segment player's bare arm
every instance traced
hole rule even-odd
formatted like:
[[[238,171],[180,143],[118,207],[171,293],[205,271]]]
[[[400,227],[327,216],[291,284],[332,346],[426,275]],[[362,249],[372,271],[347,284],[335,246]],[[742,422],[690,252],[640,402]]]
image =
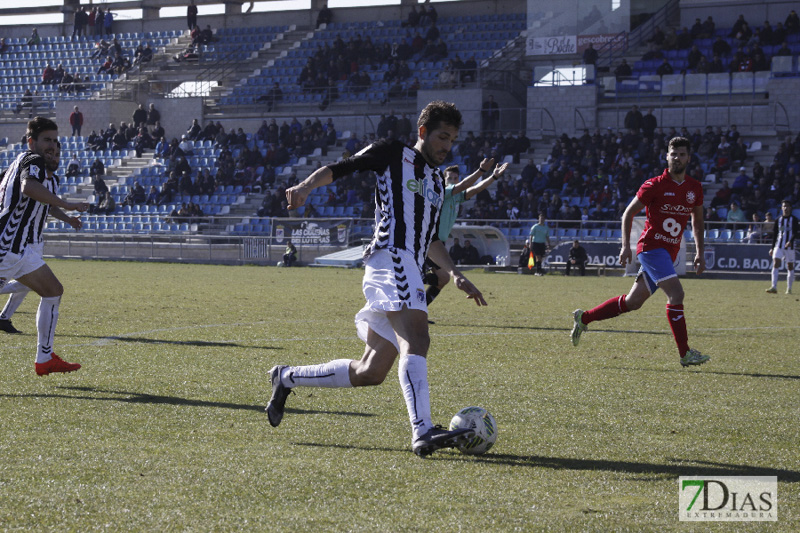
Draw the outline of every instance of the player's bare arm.
[[[22,193],[29,198],[48,205],[66,210],[75,210],[83,212],[88,210],[89,204],[85,202],[69,202],[52,193],[43,185],[34,179],[25,179],[22,188]]]
[[[475,184],[479,177],[483,176],[488,172],[492,170],[494,163],[494,159],[488,159],[484,158],[480,164],[478,169],[454,186],[453,193],[454,195],[458,194],[466,190]]]
[[[428,257],[450,274],[457,288],[465,292],[468,299],[473,299],[478,306],[486,306],[487,304],[480,291],[457,269],[449,255],[442,241],[437,240],[430,244],[428,252]]]
[[[62,209],[57,207],[51,206],[49,213],[54,218],[68,224],[76,230],[80,230],[82,227],[82,222],[80,217],[72,217],[66,214]]]
[[[632,228],[633,219],[645,206],[638,197],[634,198],[627,207],[622,217],[621,240],[621,247],[619,259],[620,263],[623,267],[632,262],[632,254],[630,246],[630,235]]]
[[[693,264],[697,274],[701,274],[705,271],[704,246],[704,213],[702,204],[693,208],[691,219],[692,229],[694,235],[696,248],[696,253]]]
[[[491,175],[477,184],[470,187],[465,194],[465,199],[469,199],[476,194],[487,188],[493,182],[503,176],[508,166],[508,162],[501,165],[496,165]]]
[[[286,196],[288,205],[287,209],[295,209],[304,205],[308,196],[313,189],[330,184],[333,180],[333,174],[329,167],[325,166],[316,170],[307,178],[297,185],[286,190]]]

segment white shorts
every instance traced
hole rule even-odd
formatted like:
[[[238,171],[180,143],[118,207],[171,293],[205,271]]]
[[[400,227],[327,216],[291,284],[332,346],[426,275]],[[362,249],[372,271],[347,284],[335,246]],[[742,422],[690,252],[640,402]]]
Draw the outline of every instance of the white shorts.
[[[393,328],[385,312],[401,310],[405,308],[421,310],[427,313],[427,308],[425,288],[419,268],[411,253],[402,250],[394,251],[382,249],[374,252],[365,261],[365,273],[362,284],[362,290],[366,299],[366,305],[355,315],[355,322],[359,338],[366,342],[369,329],[393,343],[396,348],[400,350]]]
[[[773,251],[772,259],[784,259],[786,263],[795,263],[795,252],[794,248],[787,249],[776,246]]]
[[[24,276],[40,268],[46,264],[43,258],[43,243],[36,243],[27,245],[22,254],[16,254],[8,252],[0,263],[0,288],[10,281]]]

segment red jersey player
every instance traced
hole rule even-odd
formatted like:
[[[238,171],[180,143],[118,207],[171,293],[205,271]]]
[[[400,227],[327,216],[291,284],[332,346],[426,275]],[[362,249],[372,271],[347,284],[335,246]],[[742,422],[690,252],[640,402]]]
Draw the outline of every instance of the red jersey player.
[[[668,167],[662,175],[647,180],[640,188],[636,196],[627,207],[622,218],[622,245],[619,259],[623,266],[632,261],[630,238],[633,218],[646,207],[646,222],[637,246],[637,257],[641,265],[632,288],[628,294],[612,298],[592,309],[585,311],[579,309],[573,312],[574,325],[571,336],[573,344],[577,346],[582,332],[586,331],[588,324],[594,321],[612,318],[629,311],[637,310],[660,287],[667,296],[666,314],[679,351],[681,366],[700,365],[711,358],[689,347],[683,304],[684,291],[674,267],[674,262],[678,253],[683,232],[691,216],[696,246],[696,253],[693,263],[697,273],[701,274],[705,270],[703,237],[704,231],[702,184],[685,174],[690,157],[690,140],[680,137],[675,137],[669,141],[667,158]]]

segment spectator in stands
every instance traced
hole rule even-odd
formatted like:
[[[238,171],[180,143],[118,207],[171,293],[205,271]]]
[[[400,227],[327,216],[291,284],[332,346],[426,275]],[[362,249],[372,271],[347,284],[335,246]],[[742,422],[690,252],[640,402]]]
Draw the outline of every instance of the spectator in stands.
[[[400,25],[403,27],[417,27],[419,24],[419,14],[416,8],[416,4],[411,4],[411,10],[408,15],[407,20]]]
[[[112,13],[110,8],[107,8],[106,12],[103,18],[103,27],[105,34],[109,35],[113,34],[113,19],[115,15]]]
[[[453,244],[449,250],[449,254],[454,263],[458,265],[462,264],[464,256],[464,248],[460,245],[459,238],[455,237],[453,239]]]
[[[105,135],[105,131],[101,129],[100,135],[94,129],[87,139],[87,144],[90,150],[94,151],[98,151],[107,149],[108,141]]]
[[[201,132],[202,129],[200,125],[198,119],[195,118],[186,132],[186,138],[190,140],[196,140]]]
[[[332,11],[327,5],[327,3],[324,3],[318,14],[316,24],[316,28],[318,28],[323,24],[330,24],[332,21]]]
[[[430,0],[426,0],[425,4],[420,7],[420,25],[423,26],[430,24],[432,25],[436,25],[438,20],[438,13],[434,6],[430,4]],[[427,5],[427,11],[425,8]]]
[[[109,55],[110,43],[103,38],[95,43],[94,50],[91,56],[92,60],[93,59],[104,57]]]
[[[489,132],[494,132],[498,127],[500,116],[500,109],[498,104],[494,101],[494,97],[491,93],[482,105],[481,115],[482,121],[482,130],[484,133]]]
[[[700,61],[700,59],[704,57],[702,53],[696,44],[693,44],[688,54],[687,59],[687,65],[688,69],[692,70],[696,70],[697,66]]]
[[[87,36],[94,36],[96,33],[96,27],[97,7],[93,5],[87,17],[87,33],[86,31]]]
[[[791,10],[790,13],[785,20],[784,25],[786,32],[790,34],[800,33],[800,18],[795,10]]]
[[[84,118],[82,113],[76,104],[73,109],[73,111],[69,117],[69,122],[72,128],[72,136],[80,136]]]
[[[747,23],[743,14],[740,14],[737,19],[734,23],[728,37],[737,38],[741,32],[743,28]]]
[[[116,204],[115,200],[113,196],[110,192],[106,192],[106,193],[102,195],[102,200],[100,200],[98,207],[98,212],[103,213],[107,215],[115,213],[116,208]]]
[[[692,39],[700,39],[703,32],[703,25],[700,18],[696,18],[694,23],[690,31],[690,36],[691,34]]]
[[[38,32],[37,28],[33,28],[31,34],[30,38],[27,40],[26,44],[29,46],[37,45],[41,43],[41,39],[38,33]]]
[[[31,115],[33,96],[30,89],[26,89],[15,109],[15,114],[19,114],[23,109],[28,109]]]
[[[160,123],[161,116],[159,111],[155,107],[154,103],[150,103],[147,114],[147,118],[146,122],[148,126],[154,126]],[[156,138],[159,138],[164,135],[161,135]]]
[[[661,65],[657,68],[656,73],[658,76],[670,75],[674,73],[674,70],[672,66],[669,62],[665,56]]]
[[[69,161],[65,175],[68,177],[75,177],[79,176],[81,172],[80,161],[77,157],[77,154],[73,153],[72,155],[72,159]]]
[[[155,185],[151,185],[149,190],[147,196],[145,203],[149,206],[158,206],[158,199],[160,194],[158,189]]]
[[[775,52],[774,56],[784,56],[788,57],[793,55],[791,49],[786,41],[784,41],[781,45],[781,47]]]
[[[629,130],[636,132],[642,129],[643,121],[643,115],[639,110],[638,106],[634,104],[631,109],[626,115],[624,121],[624,127]]]
[[[699,37],[702,38],[710,38],[714,35],[716,27],[713,17],[709,15],[703,23],[703,30]]]
[[[139,128],[139,132],[133,141],[136,157],[142,157],[143,152],[144,150],[153,148],[155,143],[145,127],[143,126]]]
[[[113,61],[110,56],[106,56],[105,62],[98,68],[97,75],[105,73],[110,74],[112,73]]]
[[[198,7],[195,4],[195,0],[191,0],[187,8],[187,19],[188,29],[191,30],[197,26]]]
[[[730,204],[730,207],[727,214],[726,221],[729,223],[728,228],[733,230],[740,229],[739,224],[743,224],[747,222],[747,218],[744,212],[740,207],[739,204],[734,202]]]
[[[1,38],[0,39],[0,54],[4,53],[8,51],[9,47],[6,41],[5,37]]]
[[[631,77],[632,73],[632,70],[630,66],[627,62],[626,58],[622,58],[621,63],[615,68],[614,73],[618,81]]]
[[[132,121],[133,127],[137,128],[137,129],[145,125],[147,121],[147,112],[144,108],[143,104],[139,104],[137,108],[133,113],[132,117]]]
[[[476,247],[473,246],[470,239],[466,239],[463,246],[462,255],[462,264],[469,265],[475,265],[480,264],[480,255]]]
[[[47,63],[45,67],[42,72],[40,85],[49,85],[54,83],[55,73],[55,69],[53,69],[50,63]]]
[[[712,45],[712,53],[716,56],[722,57],[730,55],[731,51],[731,48],[727,41],[721,36],[718,36],[716,40]]]
[[[598,51],[594,48],[593,43],[589,43],[588,47],[584,51],[582,57],[583,63],[587,65],[595,65],[598,58]]]
[[[748,194],[750,189],[751,182],[749,177],[746,172],[746,167],[743,166],[739,168],[739,174],[735,177],[733,182],[731,186],[731,191],[732,195],[740,196],[740,197]]]
[[[85,34],[85,28],[88,23],[88,15],[85,11],[84,6],[79,6],[74,15],[73,31],[72,38],[80,37]]]
[[[191,142],[185,133],[181,138],[179,145],[178,145],[180,149],[182,154],[188,156],[192,156],[194,152],[193,151],[194,145],[192,141]]]
[[[98,178],[102,178],[105,174],[105,167],[103,161],[98,158],[97,157],[90,167],[90,174],[95,181]],[[101,192],[101,190],[98,190],[97,186],[95,186],[95,192]]]
[[[112,146],[112,150],[121,150],[126,149],[128,141],[124,130],[120,129],[114,135],[112,140],[113,144]]]

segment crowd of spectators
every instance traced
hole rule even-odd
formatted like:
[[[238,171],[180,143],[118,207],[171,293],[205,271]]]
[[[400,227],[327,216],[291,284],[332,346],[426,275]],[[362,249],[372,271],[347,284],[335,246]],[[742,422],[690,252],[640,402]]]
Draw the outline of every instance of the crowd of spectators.
[[[711,15],[704,21],[697,19],[691,28],[685,27],[678,31],[669,27],[665,32],[657,26],[652,37],[647,41],[648,49],[642,57],[643,61],[661,61],[655,72],[660,75],[676,73],[707,73],[770,71],[771,67],[771,56],[790,56],[794,55],[787,42],[788,36],[800,33],[800,19],[793,9],[787,16],[784,22],[779,22],[774,26],[768,21],[753,29],[743,15],[739,16],[726,37],[719,35],[716,30],[716,25]],[[686,66],[679,69],[672,65],[665,52],[671,50],[689,50],[686,59]],[[614,69],[614,73],[618,79],[629,77],[633,74],[630,66],[624,58]],[[584,63],[594,63],[598,57],[587,50],[584,56]],[[702,39],[714,39],[710,51],[697,43]],[[765,52],[764,47],[770,47],[771,54]]]
[[[389,94],[386,101],[403,95],[412,96],[419,87],[419,81],[414,79],[408,62],[413,59],[420,60],[436,61],[448,58],[448,48],[436,24],[438,14],[433,6],[422,4],[419,11],[413,6],[408,19],[402,26],[409,28],[407,36],[393,43],[374,44],[370,36],[363,37],[359,32],[351,35],[347,41],[338,33],[332,45],[326,43],[318,48],[301,70],[297,82],[304,92],[324,94],[322,110],[339,97],[339,82],[344,82],[344,90],[355,93],[368,91],[373,82],[369,71],[380,65],[387,65],[382,81],[389,83]],[[454,87],[469,78],[474,78],[477,65],[474,56],[464,61],[457,57],[446,67],[440,80],[443,86]]]

